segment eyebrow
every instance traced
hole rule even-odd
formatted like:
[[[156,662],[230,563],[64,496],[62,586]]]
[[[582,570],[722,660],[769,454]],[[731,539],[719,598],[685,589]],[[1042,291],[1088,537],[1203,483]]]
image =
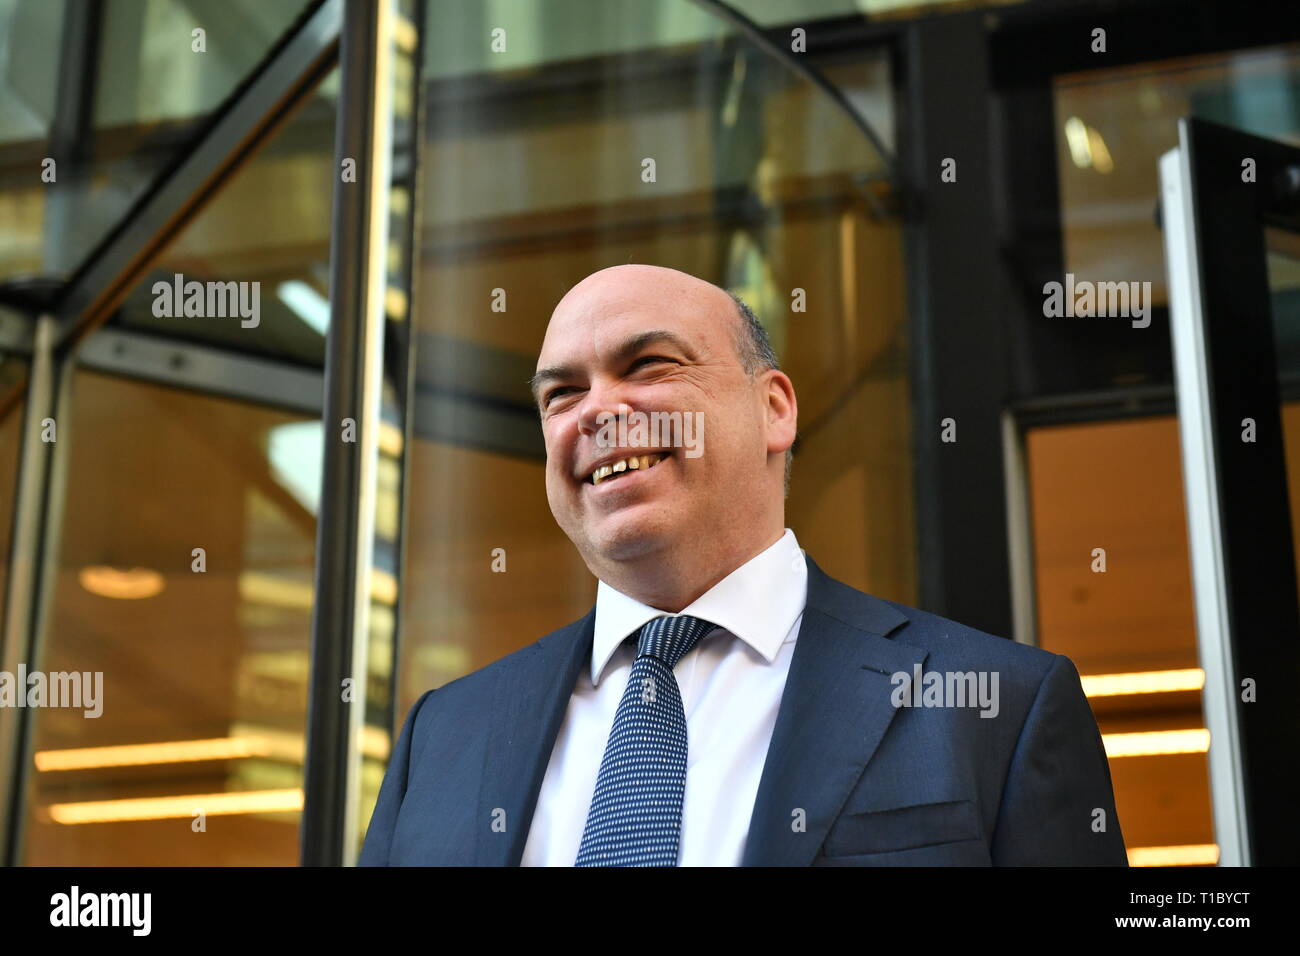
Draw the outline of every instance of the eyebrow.
[[[616,362],[625,360],[648,346],[665,342],[674,346],[692,360],[696,354],[680,336],[668,330],[654,329],[638,333],[630,337],[616,347],[610,358]],[[542,387],[548,382],[576,377],[578,370],[575,366],[561,365],[539,369],[530,379],[528,384],[536,402],[540,403]]]

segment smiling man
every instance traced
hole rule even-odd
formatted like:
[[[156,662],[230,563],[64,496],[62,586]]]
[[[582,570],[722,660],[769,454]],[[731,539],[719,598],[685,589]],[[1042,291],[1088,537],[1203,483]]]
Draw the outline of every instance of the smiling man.
[[[785,525],[784,505],[797,422],[796,394],[753,313],[723,290],[685,273],[644,264],[603,269],[574,286],[553,311],[532,383],[546,444],[546,489],[552,513],[598,582],[596,604],[586,616],[483,669],[423,695],[404,721],[359,860],[364,865],[1125,865],[1126,859],[1102,741],[1070,660],[854,590],[823,573]],[[684,427],[645,428],[654,418]],[[689,442],[686,421],[700,423]]]

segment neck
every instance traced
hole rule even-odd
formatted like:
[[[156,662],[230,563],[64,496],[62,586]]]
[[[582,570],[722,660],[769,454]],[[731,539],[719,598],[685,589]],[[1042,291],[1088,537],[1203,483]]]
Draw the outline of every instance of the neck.
[[[688,547],[659,552],[629,561],[615,563],[599,572],[593,571],[606,584],[650,607],[670,613],[678,613],[693,603],[731,573],[776,543],[785,533],[783,515],[776,528],[759,537],[751,537],[729,549],[703,556],[698,549]]]

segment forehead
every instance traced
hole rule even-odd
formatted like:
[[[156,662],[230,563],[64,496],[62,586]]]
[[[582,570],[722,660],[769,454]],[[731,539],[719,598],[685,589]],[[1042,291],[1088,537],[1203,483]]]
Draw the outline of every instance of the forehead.
[[[550,319],[538,362],[538,368],[562,362],[597,361],[616,353],[630,341],[649,331],[667,331],[700,354],[714,354],[732,347],[734,305],[723,291],[695,280],[701,288],[649,281],[640,275],[629,281],[608,280],[592,284],[580,284],[561,300]]]

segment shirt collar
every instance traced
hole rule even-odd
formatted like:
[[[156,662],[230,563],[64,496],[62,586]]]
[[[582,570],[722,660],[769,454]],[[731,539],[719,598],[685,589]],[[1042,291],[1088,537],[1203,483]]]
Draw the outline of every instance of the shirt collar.
[[[770,664],[805,606],[807,577],[803,556],[793,531],[787,528],[782,538],[735,570],[680,613],[701,618],[721,627],[747,643]],[[591,671],[592,684],[596,687],[607,664],[620,644],[651,620],[666,613],[646,605],[600,581],[597,592]]]

